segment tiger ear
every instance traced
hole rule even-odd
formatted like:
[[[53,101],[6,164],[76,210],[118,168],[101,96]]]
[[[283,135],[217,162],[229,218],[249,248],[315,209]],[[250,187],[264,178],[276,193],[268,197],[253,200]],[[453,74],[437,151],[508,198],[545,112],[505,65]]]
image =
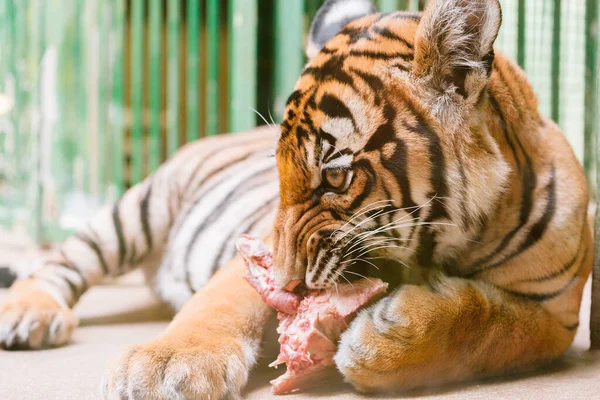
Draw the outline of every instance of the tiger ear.
[[[502,17],[501,8],[498,0],[430,0],[423,15],[415,37],[415,53],[413,73],[429,89],[446,98],[440,98],[441,103],[448,103],[448,96],[453,97],[457,94],[468,100],[476,99],[488,82],[494,57],[493,46],[500,28]]]
[[[344,26],[353,21],[363,17],[377,12],[373,4],[368,0],[327,0],[320,8],[312,22],[308,37],[306,52],[309,59],[315,57],[327,42],[340,32]]]

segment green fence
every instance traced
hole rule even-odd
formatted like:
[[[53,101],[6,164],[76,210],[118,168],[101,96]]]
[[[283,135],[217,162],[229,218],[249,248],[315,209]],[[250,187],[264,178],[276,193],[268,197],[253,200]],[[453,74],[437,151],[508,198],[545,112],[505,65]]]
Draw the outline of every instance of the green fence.
[[[39,242],[57,240],[80,225],[99,205],[115,199],[129,186],[139,181],[184,143],[215,133],[242,131],[264,123],[259,113],[278,122],[286,99],[305,62],[303,47],[310,20],[323,1],[319,0],[0,0],[0,225],[5,229],[26,232]],[[593,174],[598,124],[598,0],[503,0],[504,22],[497,46],[524,66],[539,94],[541,111],[561,123],[591,178]],[[378,0],[380,11],[423,8],[423,3],[416,0]]]

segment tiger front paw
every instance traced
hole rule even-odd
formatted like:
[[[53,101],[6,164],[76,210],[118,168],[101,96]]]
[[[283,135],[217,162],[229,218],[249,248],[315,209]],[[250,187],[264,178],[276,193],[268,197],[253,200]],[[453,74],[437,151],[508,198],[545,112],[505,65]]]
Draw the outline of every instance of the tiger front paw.
[[[428,385],[440,384],[467,376],[469,372],[472,350],[469,346],[478,340],[489,314],[489,308],[484,297],[465,281],[454,278],[441,277],[429,286],[405,285],[371,307],[361,312],[343,335],[335,359],[336,365],[347,381],[361,392],[396,391],[405,391]]]
[[[241,390],[246,383],[252,362],[244,346],[235,340],[226,340],[208,345],[185,345],[180,341],[161,338],[142,345],[130,347],[119,357],[112,362],[103,382],[103,396],[108,399],[121,399],[126,398],[141,399],[239,399]]]
[[[71,310],[61,305],[50,295],[36,286],[34,282],[30,280],[16,281],[10,291],[8,297],[0,306],[0,348],[10,350],[39,349],[63,345],[68,342],[74,329],[78,324],[78,318]]]

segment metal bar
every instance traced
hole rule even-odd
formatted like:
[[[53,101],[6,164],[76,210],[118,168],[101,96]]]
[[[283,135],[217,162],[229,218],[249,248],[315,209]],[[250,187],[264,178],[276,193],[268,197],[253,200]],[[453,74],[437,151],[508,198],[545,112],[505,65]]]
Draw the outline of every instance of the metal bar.
[[[143,71],[143,60],[144,56],[143,37],[144,11],[145,4],[144,0],[132,0],[131,18],[130,51],[131,56],[130,69],[131,126],[130,146],[129,150],[130,158],[130,179],[132,184],[138,183],[143,179],[144,173],[144,155],[143,132],[143,86],[144,82]]]
[[[594,176],[600,176],[600,170],[596,170],[594,174],[596,160],[600,154],[598,154],[597,147],[600,142],[598,138],[599,131],[598,120],[599,89],[598,84],[598,68],[599,48],[600,42],[599,38],[598,17],[598,8],[599,0],[586,0],[586,19],[585,38],[586,44],[585,67],[585,90],[584,107],[585,111],[584,120],[584,167],[590,183],[594,181]]]
[[[596,200],[600,191],[600,159],[597,147],[600,142],[600,131],[598,127],[599,87],[598,80],[599,44],[598,14],[599,0],[586,0],[586,55],[585,59],[586,69],[585,78],[586,82],[584,134],[585,148],[585,156],[584,161],[586,173],[590,179],[590,184],[595,181],[591,179],[595,174],[596,190]],[[590,323],[591,349],[600,349],[600,207],[596,207],[595,230],[595,253],[592,280],[592,299]]]
[[[109,21],[108,14],[110,10],[110,5],[100,0],[97,4],[98,9],[97,14],[99,24],[98,57],[99,62],[98,87],[98,110],[99,116],[97,122],[98,144],[97,156],[98,156],[97,165],[99,189],[102,196],[105,192],[107,183],[107,164],[106,159],[108,155],[108,136],[106,133],[106,124],[108,112],[107,92],[108,88],[110,69],[107,44],[109,39],[109,32],[108,25]]]
[[[206,85],[205,111],[206,119],[206,134],[210,136],[219,133],[219,62],[220,58],[219,53],[219,18],[219,6],[220,8],[219,0],[207,0],[206,9],[206,74],[207,78]]]
[[[526,48],[526,0],[518,0],[518,15],[517,38],[517,61],[522,68],[525,68]]]
[[[124,56],[125,33],[124,28],[126,20],[125,13],[125,0],[113,0],[111,28],[111,71],[112,79],[110,111],[111,135],[111,179],[118,195],[122,194],[124,190],[124,171],[125,167],[124,162],[124,73],[125,69]]]
[[[75,44],[74,52],[76,63],[75,68],[76,80],[76,102],[75,106],[76,112],[75,117],[76,131],[83,132],[88,132],[87,93],[86,94],[87,84],[86,80],[87,72],[86,46],[85,33],[86,27],[84,15],[86,6],[84,2],[76,1],[76,19],[77,33],[74,40]],[[77,161],[75,166],[77,185],[88,194],[90,190],[89,159],[90,161],[89,135],[85,134],[76,136],[78,141]]]
[[[276,118],[280,119],[283,115],[285,105],[287,98],[291,93],[296,81],[300,75],[304,61],[303,44],[304,22],[303,18],[304,0],[276,0],[275,7],[275,67],[274,110]]]
[[[257,48],[257,22],[258,0],[231,0],[229,4],[229,105],[228,113],[229,123],[229,131],[236,132],[253,128],[256,124],[255,113],[251,110],[256,108],[256,84],[257,66],[256,62]]]
[[[200,89],[199,84],[199,65],[200,51],[198,38],[199,16],[201,9],[199,5],[199,0],[188,0],[187,7],[187,51],[186,86],[186,106],[187,110],[186,136],[187,142],[195,141],[198,137],[198,121]]]
[[[557,123],[559,123],[560,113],[560,93],[561,47],[561,30],[562,4],[561,0],[554,0],[553,19],[552,44],[551,76],[551,118]]]
[[[179,22],[180,12],[179,1],[169,1],[167,8],[167,61],[167,86],[168,90],[167,97],[167,156],[173,155],[179,146]]]
[[[8,161],[10,157],[7,147],[7,137],[10,133],[11,128],[9,120],[11,99],[7,83],[9,79],[12,47],[12,43],[14,39],[11,34],[11,27],[12,21],[11,14],[12,3],[5,1],[0,1],[0,37],[7,38],[0,45],[0,93],[4,94],[4,110],[6,117],[5,124],[0,127],[0,154],[4,162],[4,175],[5,183],[4,188],[0,189],[0,225],[6,229],[10,228],[8,219],[12,208],[8,199],[11,182],[11,174],[7,167],[9,166]]]
[[[162,85],[161,79],[162,51],[161,42],[162,20],[162,0],[150,0],[149,9],[148,46],[149,83],[148,98],[147,98],[149,113],[149,123],[148,142],[147,149],[148,153],[147,164],[149,173],[155,171],[161,163],[161,122],[160,117],[161,113]]]
[[[42,170],[41,165],[43,156],[41,142],[41,105],[40,86],[41,82],[40,71],[40,65],[44,42],[43,27],[43,10],[39,0],[30,0],[28,6],[30,7],[27,24],[30,37],[30,42],[28,46],[27,63],[28,68],[27,77],[32,84],[30,88],[29,107],[28,133],[30,141],[27,151],[28,157],[24,158],[27,162],[27,169],[32,189],[30,201],[26,202],[32,215],[29,221],[29,231],[31,236],[36,243],[41,243],[43,233],[42,210],[43,183],[41,174]]]

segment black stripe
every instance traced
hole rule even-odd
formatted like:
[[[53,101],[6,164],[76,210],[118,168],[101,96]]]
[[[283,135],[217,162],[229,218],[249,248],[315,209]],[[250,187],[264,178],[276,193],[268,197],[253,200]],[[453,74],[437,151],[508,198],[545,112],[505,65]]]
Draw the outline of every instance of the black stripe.
[[[72,296],[76,302],[79,298],[78,291],[75,285],[70,280],[63,276],[59,276],[55,275],[54,277],[62,280],[67,283]],[[32,276],[37,280],[44,281],[49,284],[58,289],[56,282],[51,279],[47,276],[37,274],[41,271],[36,271]]]
[[[294,90],[288,98],[286,102],[286,107],[290,105],[298,106],[303,93],[299,90]]]
[[[576,262],[580,257],[582,248],[583,240],[583,234],[587,228],[585,225],[580,238],[578,249],[574,255],[564,266],[557,270],[545,275],[531,279],[527,279],[516,282],[517,283],[529,283],[549,281],[562,275],[569,271]],[[588,249],[586,246],[583,251],[583,256],[581,257],[582,263],[587,256]]]
[[[221,245],[212,265],[211,270],[213,274],[219,267],[220,269],[219,261],[223,258],[226,248],[231,247],[230,244],[235,241],[243,234],[251,234],[253,229],[256,224],[263,220],[264,217],[274,210],[274,206],[279,200],[279,196],[267,201],[251,215],[248,219],[241,221],[239,225],[244,228],[233,230],[223,243]],[[235,246],[233,246],[233,252],[231,256],[232,258],[235,253]]]
[[[317,270],[314,272],[314,276],[313,281],[317,283],[320,279],[328,263],[327,257],[328,253],[323,250],[323,261],[318,265],[315,264],[318,260],[318,256],[321,252],[321,249],[329,248],[330,246],[326,245],[331,241],[326,236],[322,236],[319,240],[319,242],[316,248],[319,249],[315,253],[315,257],[312,264],[313,266],[317,266]],[[335,270],[335,265],[331,268]]]
[[[80,232],[73,235],[73,237],[78,239],[85,243],[91,250],[95,252],[100,264],[104,274],[107,275],[109,274],[109,270],[102,251],[98,244],[82,232]]]
[[[391,18],[396,19],[407,19],[412,20],[416,22],[420,22],[421,20],[421,13],[416,12],[412,12],[400,11],[398,12],[394,12],[391,16]]]
[[[60,249],[60,254],[63,259],[63,262],[57,263],[55,263],[63,266],[77,273],[80,277],[82,281],[83,289],[82,287],[82,292],[86,292],[89,287],[87,280],[80,269],[67,257],[63,249]]]
[[[376,183],[376,174],[373,167],[368,159],[360,159],[354,163],[355,170],[362,169],[365,173],[367,180],[363,187],[363,190],[359,194],[353,201],[346,212],[353,213],[366,199],[371,193]]]
[[[4,267],[0,267],[0,287],[3,288],[7,288],[11,286],[17,278],[17,275],[8,267],[2,266]]]
[[[440,197],[444,200],[448,194],[448,189],[446,179],[446,164],[445,157],[439,136],[433,131],[423,116],[419,114],[407,101],[407,105],[415,116],[416,120],[414,126],[405,121],[404,122],[405,127],[410,131],[419,135],[427,139],[430,163],[430,180],[433,188],[433,192],[430,197]],[[421,265],[427,265],[431,264],[437,243],[435,238],[437,234],[429,225],[420,226],[419,237],[419,242],[416,253],[417,259]],[[449,218],[446,208],[443,202],[437,199],[431,203],[430,212],[424,222],[429,223],[439,219]]]
[[[383,60],[389,60],[393,59],[400,58],[406,61],[413,61],[413,54],[407,53],[389,53],[376,51],[362,50],[351,50],[349,54],[356,57],[367,57],[372,59]]]
[[[517,154],[516,148],[514,143],[509,133],[507,121],[506,120],[498,102],[492,92],[488,88],[489,98],[490,102],[495,113],[499,116],[500,120],[500,125],[502,129],[505,141],[506,141],[510,148],[514,159],[517,166],[517,170],[520,172],[522,167],[521,162]]]
[[[125,237],[124,239],[123,229],[119,214],[119,206],[120,202],[118,200],[113,207],[112,215],[113,225],[114,223],[115,232],[117,236],[119,248],[119,262],[118,267],[120,271],[123,267],[124,259],[126,254]]]
[[[533,194],[537,184],[537,176],[534,170],[531,158],[525,151],[517,137],[516,140],[525,159],[525,165],[521,177],[522,199],[518,224],[503,238],[501,242],[490,254],[479,259],[472,263],[468,270],[474,270],[466,276],[473,276],[481,270],[485,268],[487,263],[491,261],[503,251],[504,251],[514,237],[527,223],[533,207]],[[489,96],[493,104],[499,107],[496,110],[500,118],[503,127],[508,127],[506,120],[502,111],[492,95]]]
[[[198,186],[194,191],[196,194],[195,199],[191,206],[187,208],[187,210],[183,214],[179,216],[179,221],[185,221],[189,217],[190,213],[194,211],[195,207],[202,199],[203,195],[213,190],[217,186],[221,183],[221,181],[215,182],[211,185],[207,187],[202,189],[200,193],[198,193],[198,189],[200,189],[202,185],[215,176],[230,167],[236,165],[245,161],[256,155],[253,151],[245,154],[241,157],[231,160],[226,164],[212,171],[202,180]],[[176,235],[176,232],[173,234]]]
[[[578,275],[574,275],[563,287],[558,290],[553,292],[543,293],[539,293],[523,292],[513,291],[505,289],[508,293],[516,296],[539,302],[543,302],[557,297],[561,295],[565,290],[569,288],[574,281],[577,276]]]
[[[497,262],[483,266],[471,272],[466,276],[471,277],[479,273],[501,266],[522,253],[538,242],[542,237],[546,230],[556,211],[555,172],[554,166],[551,167],[551,176],[550,181],[547,186],[547,192],[548,200],[543,215],[531,228],[525,239],[513,253]]]
[[[218,211],[213,213],[203,220],[199,224],[194,231],[192,237],[188,243],[184,255],[184,263],[186,267],[186,281],[189,287],[193,290],[193,286],[191,282],[190,265],[190,259],[192,250],[198,238],[205,228],[211,224],[220,217],[224,210],[233,202],[237,201],[239,196],[255,186],[258,186],[254,179],[258,176],[265,173],[267,170],[272,169],[272,165],[267,165],[256,171],[246,178],[243,184],[236,187],[229,191],[223,198],[224,200],[213,208],[213,210]],[[272,178],[268,177],[269,181]]]
[[[353,87],[354,85],[352,76],[347,73],[344,69],[344,62],[347,56],[339,54],[337,54],[332,56],[322,65],[318,67],[306,67],[302,75],[310,75],[319,83],[321,83],[332,80],[341,82]]]
[[[413,45],[410,43],[404,38],[392,32],[386,27],[379,27],[377,26],[373,28],[374,32],[384,37],[392,40],[399,41],[404,44],[407,48],[412,49],[413,49]]]
[[[357,69],[351,68],[350,71],[358,76],[372,89],[375,99],[375,105],[378,106],[381,104],[381,93],[383,93],[385,87],[382,81],[377,76],[361,71]]]
[[[350,119],[354,127],[356,127],[353,115],[347,106],[339,99],[335,96],[327,93],[322,96],[320,103],[317,107],[330,117],[335,118],[343,118]]]

